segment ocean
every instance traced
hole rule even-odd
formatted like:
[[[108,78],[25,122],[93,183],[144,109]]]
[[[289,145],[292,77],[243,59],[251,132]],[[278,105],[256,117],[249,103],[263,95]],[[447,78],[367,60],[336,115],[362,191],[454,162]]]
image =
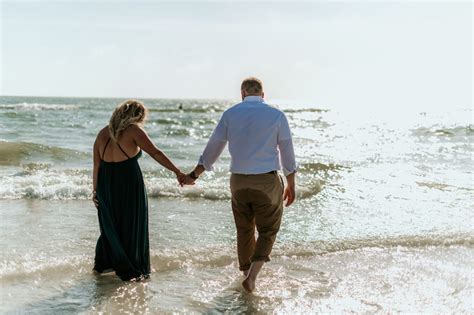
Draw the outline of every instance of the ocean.
[[[226,149],[217,163],[215,171],[202,176],[195,186],[180,188],[172,175],[145,154],[140,160],[149,197],[150,239],[152,273],[149,281],[123,282],[113,275],[95,276],[92,272],[95,244],[99,235],[97,212],[89,198],[91,190],[92,146],[97,132],[106,125],[113,109],[124,99],[106,98],[1,97],[0,102],[0,313],[150,313],[193,313],[306,314],[322,312],[390,313],[395,312],[473,313],[474,222],[473,151],[474,130],[471,108],[414,109],[395,114],[384,110],[339,110],[316,105],[268,101],[285,111],[292,129],[298,166],[296,203],[285,209],[282,225],[271,258],[259,277],[255,294],[245,294],[240,286],[241,276],[237,269],[235,228],[230,207],[229,176],[229,155]],[[145,127],[155,144],[186,172],[193,168],[222,112],[238,100],[210,100],[142,99],[150,112]]]

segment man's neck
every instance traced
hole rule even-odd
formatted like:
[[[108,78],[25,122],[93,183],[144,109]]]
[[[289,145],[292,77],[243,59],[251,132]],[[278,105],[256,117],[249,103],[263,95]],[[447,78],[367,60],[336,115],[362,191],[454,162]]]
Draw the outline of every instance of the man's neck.
[[[263,97],[260,95],[248,95],[244,97],[243,101],[258,102],[263,102]]]

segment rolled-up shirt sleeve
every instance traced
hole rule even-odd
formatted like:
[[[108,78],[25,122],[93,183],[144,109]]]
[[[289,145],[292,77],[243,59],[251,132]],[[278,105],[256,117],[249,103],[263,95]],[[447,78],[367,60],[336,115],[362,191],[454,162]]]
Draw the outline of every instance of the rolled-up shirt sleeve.
[[[223,115],[220,120],[213,132],[202,154],[199,159],[198,164],[203,166],[207,171],[211,171],[214,169],[213,166],[224,149],[227,143],[227,124]]]
[[[288,122],[286,116],[282,114],[277,136],[278,146],[280,153],[280,158],[283,172],[285,176],[292,173],[296,171],[297,169],[294,150],[291,133]]]

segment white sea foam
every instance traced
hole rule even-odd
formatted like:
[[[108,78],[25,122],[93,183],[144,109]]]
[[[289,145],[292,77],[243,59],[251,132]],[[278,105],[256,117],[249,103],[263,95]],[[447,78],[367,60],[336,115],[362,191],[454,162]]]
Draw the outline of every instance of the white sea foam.
[[[79,106],[75,104],[56,104],[34,103],[30,103],[22,102],[24,103],[8,104],[0,104],[0,109],[8,109],[29,110],[74,110],[78,108],[79,108]]]
[[[68,174],[62,171],[48,170],[40,170],[42,169],[24,175],[20,173],[7,176],[0,177],[0,199],[43,199],[56,200],[79,199],[85,199],[89,198],[92,183],[90,176],[81,171],[74,174]]]
[[[23,171],[12,174],[6,174],[0,178],[0,199],[32,199],[55,200],[72,200],[89,199],[92,185],[92,178],[88,169],[68,169],[64,170],[54,169],[50,169],[48,165],[38,165],[32,166],[28,163]],[[149,198],[161,197],[218,200],[229,200],[231,196],[227,177],[215,178],[211,180],[202,180],[193,186],[180,187],[175,178],[165,177],[161,177],[157,174],[152,173],[150,174],[145,174],[145,183]],[[315,195],[321,191],[322,181],[317,180],[310,183],[302,183],[297,186],[298,198],[309,198]]]

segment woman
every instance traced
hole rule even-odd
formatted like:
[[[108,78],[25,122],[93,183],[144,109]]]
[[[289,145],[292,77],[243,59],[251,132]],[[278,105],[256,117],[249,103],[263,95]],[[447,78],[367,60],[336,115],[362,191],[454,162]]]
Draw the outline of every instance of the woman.
[[[140,279],[149,277],[150,269],[148,226],[148,211],[147,196],[141,171],[138,161],[142,154],[142,149],[160,164],[176,174],[179,183],[181,184],[185,175],[169,160],[167,156],[154,145],[142,127],[147,115],[147,109],[141,102],[134,100],[127,100],[118,106],[113,113],[108,126],[103,128],[98,134],[93,147],[93,201],[98,210],[99,223],[101,234],[97,242],[94,269],[99,273],[108,272],[114,270],[122,280]]]

